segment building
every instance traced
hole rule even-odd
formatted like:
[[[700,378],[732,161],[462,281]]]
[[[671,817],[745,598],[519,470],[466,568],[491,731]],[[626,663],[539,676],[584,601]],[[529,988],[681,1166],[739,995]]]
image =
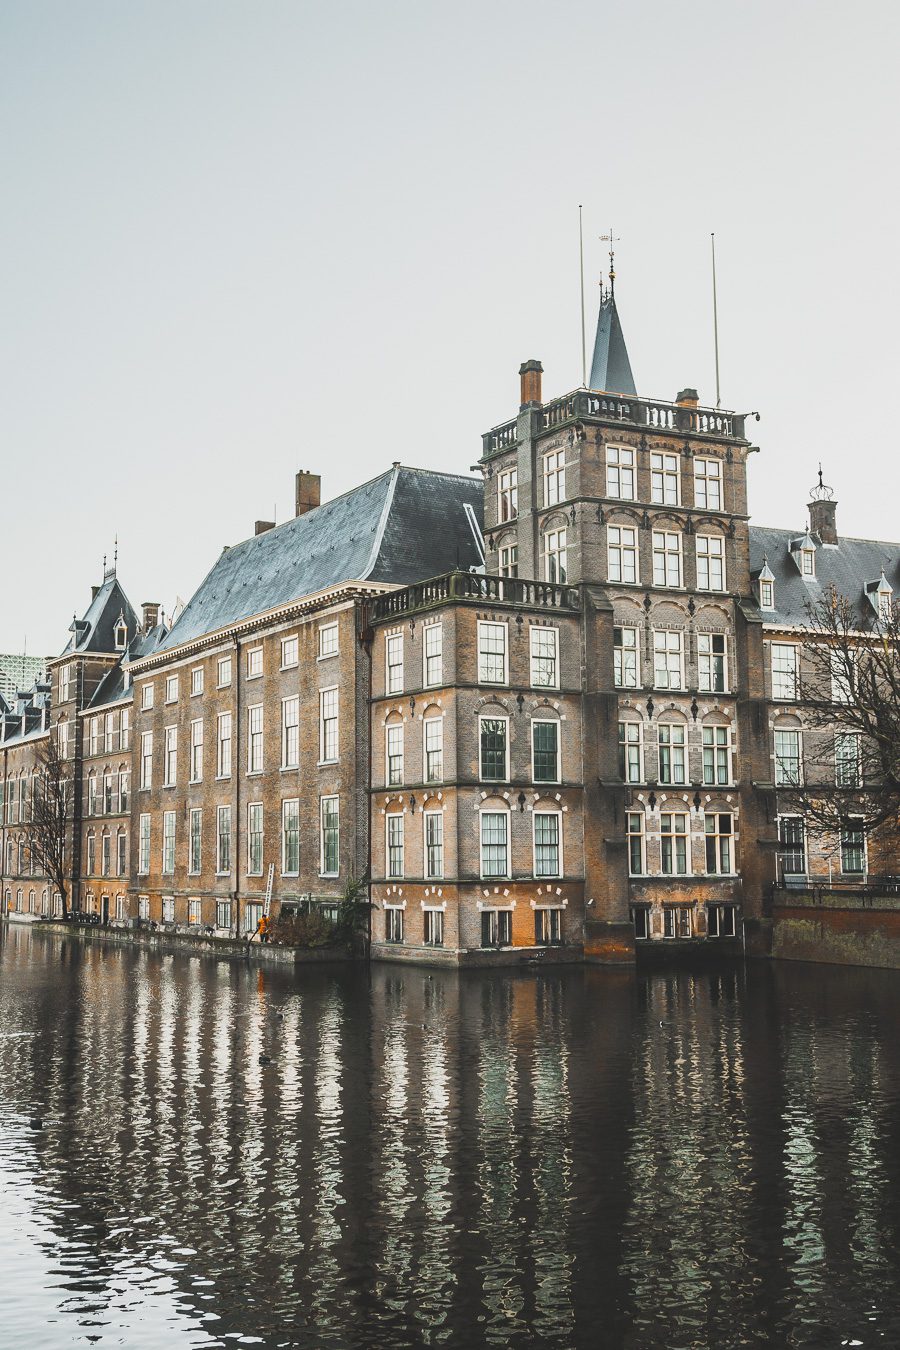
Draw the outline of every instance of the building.
[[[806,720],[803,669],[809,654],[806,605],[829,584],[855,600],[861,631],[876,625],[900,585],[900,546],[839,537],[834,499],[817,488],[802,529],[777,531],[748,523],[747,466],[754,451],[743,416],[702,406],[690,387],[669,401],[638,396],[614,294],[602,298],[589,386],[545,401],[540,361],[521,365],[518,412],[483,436],[479,479],[399,466],[324,504],[317,474],[297,474],[295,517],[279,526],[258,520],[253,536],[223,552],[169,631],[149,603],[138,617],[111,569],[42,683],[0,706],[1,883],[7,910],[46,914],[54,899],[29,871],[28,806],[39,740],[55,733],[78,786],[70,849],[73,905],[112,923],[142,922],[222,935],[254,932],[262,914],[314,909],[332,917],[351,879],[370,881],[372,954],[381,959],[476,964],[548,960],[631,962],[637,953],[703,945],[767,954],[773,887],[830,877],[854,885],[870,872],[900,873],[893,836],[867,841],[850,821],[838,840],[813,837],[787,794],[803,772],[833,772]]]
[[[0,654],[0,697],[8,707],[14,702],[19,692],[29,690],[46,673],[48,658],[34,657],[23,654]]]

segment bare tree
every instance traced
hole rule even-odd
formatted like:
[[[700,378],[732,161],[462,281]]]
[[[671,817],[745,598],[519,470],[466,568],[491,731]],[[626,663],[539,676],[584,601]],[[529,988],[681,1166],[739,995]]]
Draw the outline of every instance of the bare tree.
[[[808,607],[808,622],[802,652],[804,675],[799,694],[807,731],[804,782],[778,790],[814,824],[835,835],[852,820],[868,833],[900,818],[900,604],[888,604],[868,617],[848,599],[831,588]]]
[[[74,816],[74,782],[60,754],[58,738],[54,731],[40,744],[37,754],[37,774],[34,780],[32,811],[29,842],[33,861],[52,883],[61,897],[64,918],[68,918],[69,910],[66,846]]]

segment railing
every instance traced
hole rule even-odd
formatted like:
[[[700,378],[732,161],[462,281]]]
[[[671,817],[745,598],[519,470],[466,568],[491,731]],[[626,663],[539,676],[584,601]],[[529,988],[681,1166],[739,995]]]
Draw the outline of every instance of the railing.
[[[370,616],[372,622],[384,621],[436,605],[458,601],[492,604],[515,605],[559,611],[577,611],[580,607],[579,593],[575,588],[544,582],[456,571],[379,597],[371,602]]]
[[[581,389],[543,405],[540,412],[542,430],[546,430],[584,418],[594,418],[658,430],[734,439],[744,439],[744,416],[733,412],[638,398],[628,398]],[[488,458],[517,444],[517,421],[512,421],[491,430],[483,436],[484,458]]]
[[[893,875],[879,875],[867,873],[860,875],[858,879],[843,877],[831,880],[817,875],[789,874],[773,883],[774,893],[799,892],[818,898],[826,894],[843,894],[870,897],[900,895],[900,877]]]

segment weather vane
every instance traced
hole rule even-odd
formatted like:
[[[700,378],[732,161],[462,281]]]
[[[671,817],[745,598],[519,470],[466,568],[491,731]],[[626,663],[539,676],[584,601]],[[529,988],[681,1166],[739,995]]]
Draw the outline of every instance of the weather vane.
[[[823,483],[823,474],[821,462],[820,461],[818,472],[818,482],[811,491],[810,498],[815,501],[822,500],[832,500],[834,495],[833,488]]]
[[[602,242],[608,242],[610,246],[609,254],[610,264],[609,270],[610,290],[610,296],[614,295],[615,270],[614,265],[614,245],[621,240],[614,235],[612,227],[610,227],[609,233],[599,237]]]

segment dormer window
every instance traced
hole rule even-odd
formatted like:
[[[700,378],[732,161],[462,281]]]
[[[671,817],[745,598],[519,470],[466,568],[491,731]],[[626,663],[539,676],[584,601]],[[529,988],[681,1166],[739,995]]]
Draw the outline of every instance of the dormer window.
[[[759,587],[759,602],[762,609],[770,610],[774,609],[774,585],[772,581],[764,580],[760,580]]]
[[[115,648],[120,651],[125,649],[127,644],[127,628],[124,619],[121,615],[116,624],[114,631],[114,636]]]
[[[893,608],[893,590],[882,569],[881,575],[878,581],[867,584],[866,592],[880,622],[889,622],[892,616]]]
[[[815,576],[815,550],[812,548],[803,548],[801,551],[801,571],[803,576]]]

